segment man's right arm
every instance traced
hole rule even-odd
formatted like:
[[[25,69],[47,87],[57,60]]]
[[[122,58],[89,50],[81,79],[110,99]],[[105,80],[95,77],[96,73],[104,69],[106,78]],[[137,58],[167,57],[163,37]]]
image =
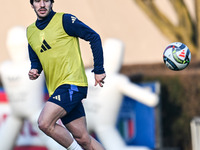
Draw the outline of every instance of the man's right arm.
[[[36,69],[31,69],[28,74],[29,75],[29,79],[32,80],[33,80],[37,79],[40,75],[39,73],[38,75],[38,70]]]
[[[31,46],[29,45],[28,44],[29,58],[31,62],[31,69],[28,74],[30,79],[33,80],[38,78],[42,70],[42,66],[37,55],[36,54],[33,50]]]

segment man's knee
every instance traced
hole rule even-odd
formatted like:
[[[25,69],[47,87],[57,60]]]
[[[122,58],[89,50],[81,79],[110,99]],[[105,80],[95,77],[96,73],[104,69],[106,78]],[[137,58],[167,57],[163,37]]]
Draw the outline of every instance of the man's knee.
[[[49,124],[49,123],[43,120],[38,120],[38,126],[40,130],[42,130],[45,134],[50,135],[51,135],[51,133],[53,129],[54,128],[50,125]]]
[[[87,134],[83,134],[81,135],[73,138],[75,138],[75,139],[78,143],[80,145],[84,148],[85,147],[87,147],[91,145],[91,139],[89,135]]]

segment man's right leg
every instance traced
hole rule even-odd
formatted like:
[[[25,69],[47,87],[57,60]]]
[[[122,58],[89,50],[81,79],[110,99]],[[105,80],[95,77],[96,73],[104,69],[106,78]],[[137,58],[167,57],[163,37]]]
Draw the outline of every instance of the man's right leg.
[[[67,129],[60,125],[56,123],[58,119],[59,119],[66,115],[66,111],[61,107],[56,104],[47,101],[39,117],[38,121],[38,125],[41,130],[46,134],[51,137],[60,144],[64,147],[67,148],[72,147],[74,143],[74,140]],[[79,148],[77,148],[75,149],[80,150],[81,149],[79,145],[77,146],[78,145],[75,146]]]

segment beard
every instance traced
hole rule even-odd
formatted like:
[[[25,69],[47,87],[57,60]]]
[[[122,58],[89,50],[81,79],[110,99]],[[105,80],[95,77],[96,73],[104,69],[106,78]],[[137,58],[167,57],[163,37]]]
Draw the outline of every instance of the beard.
[[[34,10],[39,20],[43,20],[44,19],[48,16],[52,9],[52,7],[48,8],[50,9],[42,8],[41,8],[37,11],[35,8]],[[43,15],[42,15],[39,13],[40,9],[45,9],[46,11],[47,12]]]

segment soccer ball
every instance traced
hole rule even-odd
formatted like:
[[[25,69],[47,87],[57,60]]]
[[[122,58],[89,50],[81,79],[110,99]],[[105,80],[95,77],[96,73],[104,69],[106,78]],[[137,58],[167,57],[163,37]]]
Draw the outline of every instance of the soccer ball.
[[[169,69],[177,71],[185,69],[189,64],[191,60],[191,54],[189,48],[184,44],[180,42],[175,42],[170,44],[169,44],[165,50],[163,54],[163,58],[164,62]]]

